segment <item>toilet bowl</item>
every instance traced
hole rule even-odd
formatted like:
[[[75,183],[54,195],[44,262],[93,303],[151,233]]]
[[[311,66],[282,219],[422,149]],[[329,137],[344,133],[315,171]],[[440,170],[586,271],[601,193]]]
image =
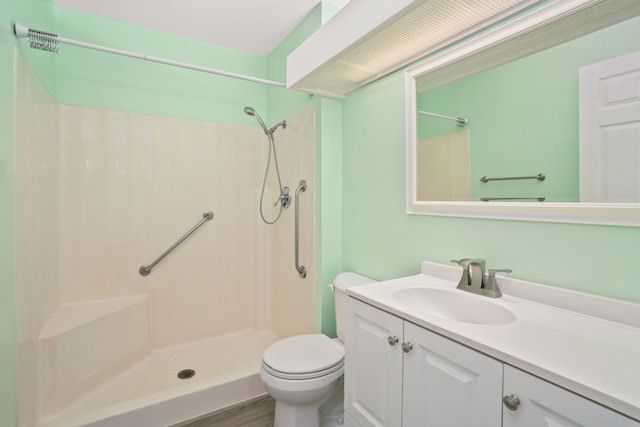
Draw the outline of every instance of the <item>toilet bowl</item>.
[[[279,427],[294,426],[320,426],[320,408],[334,393],[338,380],[343,376],[344,356],[344,350],[342,345],[321,334],[310,334],[291,337],[280,341],[269,347],[264,353],[261,373],[261,377],[269,394],[276,400],[276,407],[274,425]]]
[[[344,393],[342,378],[344,370],[344,324],[343,319],[345,312],[346,288],[375,282],[374,280],[352,273],[340,273],[331,286],[335,293],[337,339],[332,339],[322,334],[310,334],[294,336],[278,341],[267,348],[263,354],[261,376],[266,389],[276,402],[274,427],[331,427],[343,425],[343,397]]]

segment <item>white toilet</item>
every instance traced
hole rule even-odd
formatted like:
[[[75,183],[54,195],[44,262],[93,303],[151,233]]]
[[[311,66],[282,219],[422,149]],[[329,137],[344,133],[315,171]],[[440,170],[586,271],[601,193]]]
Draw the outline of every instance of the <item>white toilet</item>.
[[[276,400],[274,427],[335,427],[343,424],[343,406],[344,392],[342,379],[344,368],[344,325],[346,294],[344,289],[375,282],[375,280],[353,273],[341,273],[335,278],[332,288],[335,294],[335,303],[337,339],[332,339],[322,334],[308,334],[289,337],[272,344],[264,351],[261,373],[261,377],[269,394]]]

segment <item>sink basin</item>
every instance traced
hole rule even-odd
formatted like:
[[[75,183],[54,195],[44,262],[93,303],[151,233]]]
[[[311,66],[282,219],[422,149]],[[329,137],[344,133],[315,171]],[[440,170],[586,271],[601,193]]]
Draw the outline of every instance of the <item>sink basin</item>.
[[[410,287],[390,291],[391,297],[413,311],[435,316],[445,319],[467,323],[487,325],[504,325],[512,322],[516,319],[512,312],[505,308],[484,297],[466,293],[462,290],[448,290],[419,287]]]

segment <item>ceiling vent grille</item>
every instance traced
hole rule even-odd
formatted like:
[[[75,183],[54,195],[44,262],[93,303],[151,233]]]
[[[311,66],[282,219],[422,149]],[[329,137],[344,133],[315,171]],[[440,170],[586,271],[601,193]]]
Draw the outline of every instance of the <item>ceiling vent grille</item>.
[[[352,0],[338,14],[315,33],[287,58],[287,86],[299,90],[339,97],[411,62],[465,37],[469,36],[540,1],[538,0],[430,0],[397,2],[399,9],[385,11],[386,17],[376,16],[376,6],[380,5],[379,0]],[[345,38],[335,37],[340,33],[345,34]]]

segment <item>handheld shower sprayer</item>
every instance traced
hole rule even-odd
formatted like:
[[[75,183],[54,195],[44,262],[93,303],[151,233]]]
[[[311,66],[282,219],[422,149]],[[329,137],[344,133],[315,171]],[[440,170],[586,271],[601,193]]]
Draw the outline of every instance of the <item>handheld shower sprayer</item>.
[[[268,134],[269,136],[269,132],[264,122],[254,109],[251,107],[245,107],[244,110],[245,114],[255,117],[259,124],[262,128],[267,136]]]
[[[274,133],[279,127],[286,128],[286,121],[279,122],[270,128],[267,128],[264,122],[255,110],[251,107],[244,107],[244,114],[255,117],[268,139],[269,145],[269,155],[265,171],[260,199],[260,214],[263,221],[267,224],[274,224],[280,218],[283,208],[288,208],[291,202],[291,193],[289,187],[283,187],[281,181],[279,170],[274,137]],[[280,195],[273,205],[276,206],[280,203],[280,209],[276,218],[272,221],[268,221],[265,217],[263,211],[263,201],[271,157],[272,151],[274,160]]]

